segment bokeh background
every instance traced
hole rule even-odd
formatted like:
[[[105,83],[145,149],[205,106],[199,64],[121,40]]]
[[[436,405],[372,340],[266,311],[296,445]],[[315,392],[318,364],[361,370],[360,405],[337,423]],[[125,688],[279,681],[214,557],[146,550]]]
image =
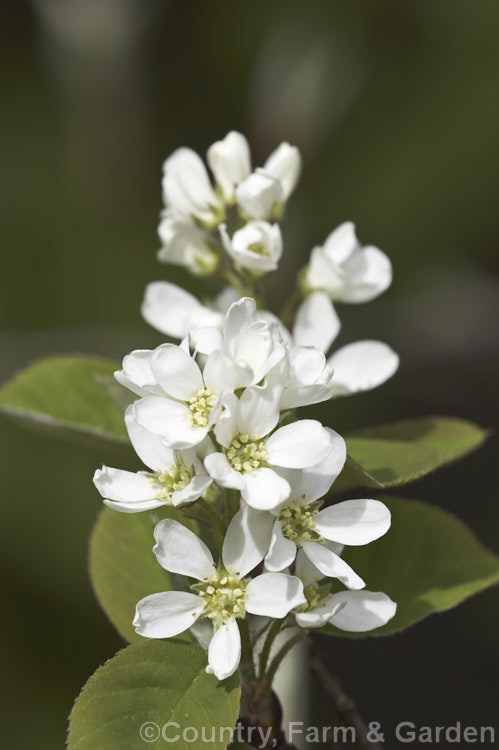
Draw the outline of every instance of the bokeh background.
[[[434,414],[461,415],[493,429],[497,421],[499,287],[498,260],[499,5],[493,0],[406,0],[283,2],[195,2],[191,0],[6,0],[1,11],[1,211],[0,376],[3,381],[34,358],[53,353],[92,353],[118,358],[132,348],[158,345],[162,338],[141,321],[138,309],[146,282],[164,277],[194,288],[189,277],[155,261],[162,161],[174,148],[185,144],[202,151],[232,128],[248,135],[257,165],[283,138],[300,146],[304,159],[303,179],[290,204],[284,227],[286,250],[278,280],[268,279],[267,292],[275,310],[313,245],[344,219],[356,221],[360,238],[385,250],[394,262],[395,282],[384,296],[366,306],[343,306],[340,343],[368,337],[385,339],[402,355],[398,376],[380,390],[322,408],[326,420],[339,431],[398,418]],[[5,571],[2,588],[4,747],[14,750],[63,748],[70,705],[87,677],[122,644],[94,600],[86,570],[87,542],[100,502],[90,480],[96,465],[118,461],[111,448],[93,448],[42,437],[1,419],[2,499],[0,553]],[[430,724],[497,722],[499,651],[499,592],[495,589],[391,639],[329,640],[330,657],[367,718],[389,727],[401,720]],[[466,519],[487,546],[498,552],[497,443],[493,437],[479,453],[409,488],[406,493],[439,504]]]

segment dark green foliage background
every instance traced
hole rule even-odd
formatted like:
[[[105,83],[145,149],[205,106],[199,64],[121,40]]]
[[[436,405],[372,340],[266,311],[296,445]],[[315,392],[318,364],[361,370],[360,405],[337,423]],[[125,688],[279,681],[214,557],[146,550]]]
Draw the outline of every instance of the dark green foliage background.
[[[370,337],[386,339],[402,356],[401,372],[382,390],[309,410],[340,431],[401,418],[436,413],[461,416],[493,429],[497,422],[498,320],[497,154],[499,66],[497,35],[499,8],[493,0],[472,4],[463,0],[407,0],[225,3],[163,0],[71,3],[22,2],[4,2],[1,29],[1,175],[0,376],[4,380],[39,355],[80,352],[118,358],[130,348],[156,345],[162,338],[141,321],[138,309],[145,283],[163,277],[192,285],[187,277],[157,264],[155,257],[161,162],[177,145],[189,145],[201,151],[233,127],[249,136],[258,164],[282,138],[297,143],[304,153],[305,171],[284,225],[286,252],[280,274],[266,284],[274,308],[309,252],[340,220],[355,219],[361,238],[385,249],[394,263],[395,283],[386,295],[367,306],[341,308],[341,342]],[[89,674],[123,644],[97,606],[86,571],[88,535],[101,505],[90,479],[98,464],[134,465],[127,452],[106,445],[86,446],[29,431],[1,418],[2,510],[0,549],[4,566],[2,634],[5,691],[4,745],[10,749],[63,747],[70,704]],[[497,588],[392,639],[324,640],[322,644],[368,718],[389,725],[403,719],[423,723],[493,723],[496,714],[499,614]],[[474,529],[484,544],[499,553],[496,471],[497,441],[493,437],[479,453],[403,491],[453,510]]]

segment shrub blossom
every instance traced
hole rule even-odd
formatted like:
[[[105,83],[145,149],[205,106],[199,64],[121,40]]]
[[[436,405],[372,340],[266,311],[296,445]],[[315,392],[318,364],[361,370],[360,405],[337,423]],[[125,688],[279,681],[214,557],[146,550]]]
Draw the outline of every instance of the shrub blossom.
[[[384,593],[366,591],[364,581],[342,557],[343,547],[370,544],[390,530],[390,513],[382,502],[369,498],[332,501],[328,496],[347,459],[344,438],[319,421],[296,415],[294,410],[382,385],[398,369],[398,357],[387,344],[369,339],[348,344],[327,356],[341,326],[334,303],[361,303],[373,299],[391,285],[391,263],[381,250],[358,243],[353,223],[345,222],[329,235],[323,246],[313,248],[309,263],[300,275],[297,291],[280,318],[261,304],[260,279],[277,268],[284,249],[279,222],[302,169],[298,149],[283,142],[260,167],[252,168],[250,149],[244,136],[234,131],[208,148],[207,161],[213,177],[195,151],[181,147],[165,161],[163,172],[164,209],[159,223],[159,261],[185,266],[192,274],[218,277],[225,285],[213,301],[202,300],[169,281],[155,281],[147,287],[142,307],[143,318],[163,334],[179,341],[130,352],[114,376],[134,396],[124,415],[132,446],[147,469],[131,472],[104,466],[95,472],[94,482],[108,507],[126,512],[155,511],[154,554],[162,567],[177,576],[178,589],[145,596],[137,605],[134,626],[146,638],[169,638],[190,629],[208,649],[208,669],[221,681],[235,672],[242,658],[243,629],[256,615],[284,621],[298,632],[331,624],[340,629],[359,632],[379,627],[395,616],[396,604]],[[170,517],[158,520],[173,505],[193,530]],[[208,623],[208,640],[200,639],[200,623]]]

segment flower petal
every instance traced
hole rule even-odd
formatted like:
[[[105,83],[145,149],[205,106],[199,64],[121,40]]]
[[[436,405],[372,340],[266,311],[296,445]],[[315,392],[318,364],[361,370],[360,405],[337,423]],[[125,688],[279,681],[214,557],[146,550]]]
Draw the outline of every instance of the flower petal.
[[[193,332],[191,336],[193,346],[196,351],[208,355],[217,350],[223,350],[223,341],[221,332],[218,328],[211,326],[200,328]]]
[[[296,622],[299,626],[304,628],[315,627],[322,627],[336,615],[345,605],[344,603],[337,601],[333,601],[331,596],[325,600],[323,605],[314,609],[304,612],[295,613]]]
[[[294,468],[305,468],[317,465],[328,453],[330,449],[330,437],[325,428],[317,420],[300,420],[280,428],[266,441],[267,461],[272,465]]]
[[[343,544],[353,546],[368,544],[384,535],[390,527],[391,521],[391,514],[387,507],[380,501],[369,499],[353,499],[344,501],[323,509],[315,517],[316,531],[325,538]]]
[[[279,403],[282,387],[278,384],[269,384],[265,387],[253,386],[246,388],[238,403],[237,424],[239,433],[247,434],[251,437],[265,437],[276,425],[279,418]]]
[[[223,487],[242,490],[243,485],[242,475],[231,467],[225,455],[221,453],[210,453],[204,460],[204,466],[209,475],[219,484]]]
[[[125,414],[125,421],[127,429],[133,448],[143,463],[154,471],[163,470],[171,466],[175,461],[175,455],[173,449],[167,446],[161,437],[147,430],[138,423],[136,419],[133,407],[128,407]]]
[[[172,504],[174,507],[197,500],[202,495],[212,482],[212,478],[206,475],[199,476],[194,476],[189,484],[184,488],[182,490],[173,492],[172,497]]]
[[[328,360],[328,364],[334,368],[333,387],[333,396],[340,396],[370,390],[379,386],[389,379],[397,371],[399,363],[399,357],[390,347],[382,342],[366,340],[353,343],[345,346],[336,351]]]
[[[303,592],[303,585],[299,578],[281,573],[264,573],[251,580],[246,589],[246,611],[251,613],[280,619],[284,617],[294,608],[307,602]]]
[[[283,199],[287,200],[294,189],[301,173],[301,157],[298,148],[286,142],[282,142],[270,155],[267,159],[264,165],[264,169],[280,181],[283,192]]]
[[[296,345],[303,346],[316,347],[325,353],[340,332],[341,324],[334,307],[328,295],[320,290],[307,295],[298,309],[293,330],[293,338]]]
[[[164,519],[155,526],[154,535],[156,542],[153,551],[162,567],[167,571],[184,575],[201,580],[209,577],[214,573],[212,553],[201,539],[180,523],[172,519]]]
[[[268,552],[265,558],[265,565],[266,569],[272,572],[276,572],[281,571],[289,567],[295,559],[297,550],[295,543],[283,536],[280,522],[276,521],[273,526],[271,539],[268,548]]]
[[[146,429],[163,437],[168,445],[175,448],[187,448],[196,445],[202,441],[208,432],[208,428],[202,428],[190,424],[190,411],[186,405],[167,398],[157,397],[145,397],[133,403],[133,414],[139,424]]]
[[[185,592],[169,591],[146,596],[137,603],[133,624],[137,633],[142,636],[149,638],[168,638],[181,633],[191,627],[202,611],[204,606],[200,596]]]
[[[236,188],[236,198],[239,205],[244,212],[250,217],[254,219],[269,219],[276,205],[282,201],[283,193],[281,182],[264,169],[258,168]]]
[[[220,680],[224,680],[233,674],[236,670],[239,664],[241,656],[241,642],[239,630],[236,620],[231,617],[226,623],[217,629],[212,638],[208,650],[208,666],[207,671],[214,674]]]
[[[344,560],[325,546],[315,542],[305,542],[302,549],[312,562],[324,576],[339,579],[347,588],[356,589],[360,589],[364,587],[365,583]]]
[[[282,504],[289,497],[290,487],[287,481],[269,468],[261,468],[241,475],[242,479],[242,487],[241,491],[242,497],[249,505],[258,510],[271,510]]]
[[[151,357],[151,367],[158,382],[167,394],[176,399],[187,401],[205,387],[199,367],[193,358],[180,347],[172,344],[163,344],[154,351]]]
[[[330,623],[342,630],[352,632],[366,632],[386,624],[396,613],[397,605],[385,593],[365,591],[349,591],[335,594],[331,597],[331,601],[345,605],[330,619]]]
[[[249,146],[245,137],[237,131],[230,131],[224,139],[211,145],[207,153],[207,160],[217,182],[221,188],[226,200],[231,201],[234,197],[234,188],[251,173],[251,163]]]
[[[237,513],[229,524],[223,544],[222,555],[223,562],[227,570],[230,566],[241,577],[245,576],[262,561],[269,547],[273,519],[270,514],[255,510],[246,505]]]
[[[166,335],[181,339],[189,332],[191,318],[195,311],[202,307],[196,297],[180,287],[165,281],[157,281],[147,285],[141,309],[141,313],[147,323]]]
[[[124,357],[121,370],[115,372],[114,377],[119,383],[133,392],[140,396],[148,395],[156,390],[161,391],[152,372],[150,364],[152,350],[135,350]]]
[[[377,297],[390,286],[392,279],[392,269],[390,259],[379,249],[372,246],[366,246],[354,253],[343,266],[346,278],[343,287],[336,296],[339,301],[351,303],[362,303],[367,302]]]
[[[211,392],[216,394],[229,392],[233,392],[235,388],[238,375],[238,371],[233,360],[221,351],[215,351],[209,355],[203,370],[203,378],[206,386]]]
[[[103,498],[119,502],[131,503],[155,500],[155,491],[148,477],[142,473],[136,473],[104,466],[96,471],[93,478],[94,484]]]

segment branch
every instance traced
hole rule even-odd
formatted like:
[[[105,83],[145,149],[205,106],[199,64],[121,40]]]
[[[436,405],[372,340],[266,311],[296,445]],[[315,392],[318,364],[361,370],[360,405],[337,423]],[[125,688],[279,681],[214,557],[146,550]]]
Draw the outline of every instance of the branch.
[[[356,740],[356,746],[364,750],[382,750],[382,746],[378,743],[369,741],[368,736],[368,728],[359,713],[352,698],[346,695],[338,679],[330,673],[324,664],[317,649],[314,649],[315,653],[311,658],[310,664],[312,672],[314,673],[333,702],[334,708],[336,712],[346,727],[350,727],[354,729]]]

